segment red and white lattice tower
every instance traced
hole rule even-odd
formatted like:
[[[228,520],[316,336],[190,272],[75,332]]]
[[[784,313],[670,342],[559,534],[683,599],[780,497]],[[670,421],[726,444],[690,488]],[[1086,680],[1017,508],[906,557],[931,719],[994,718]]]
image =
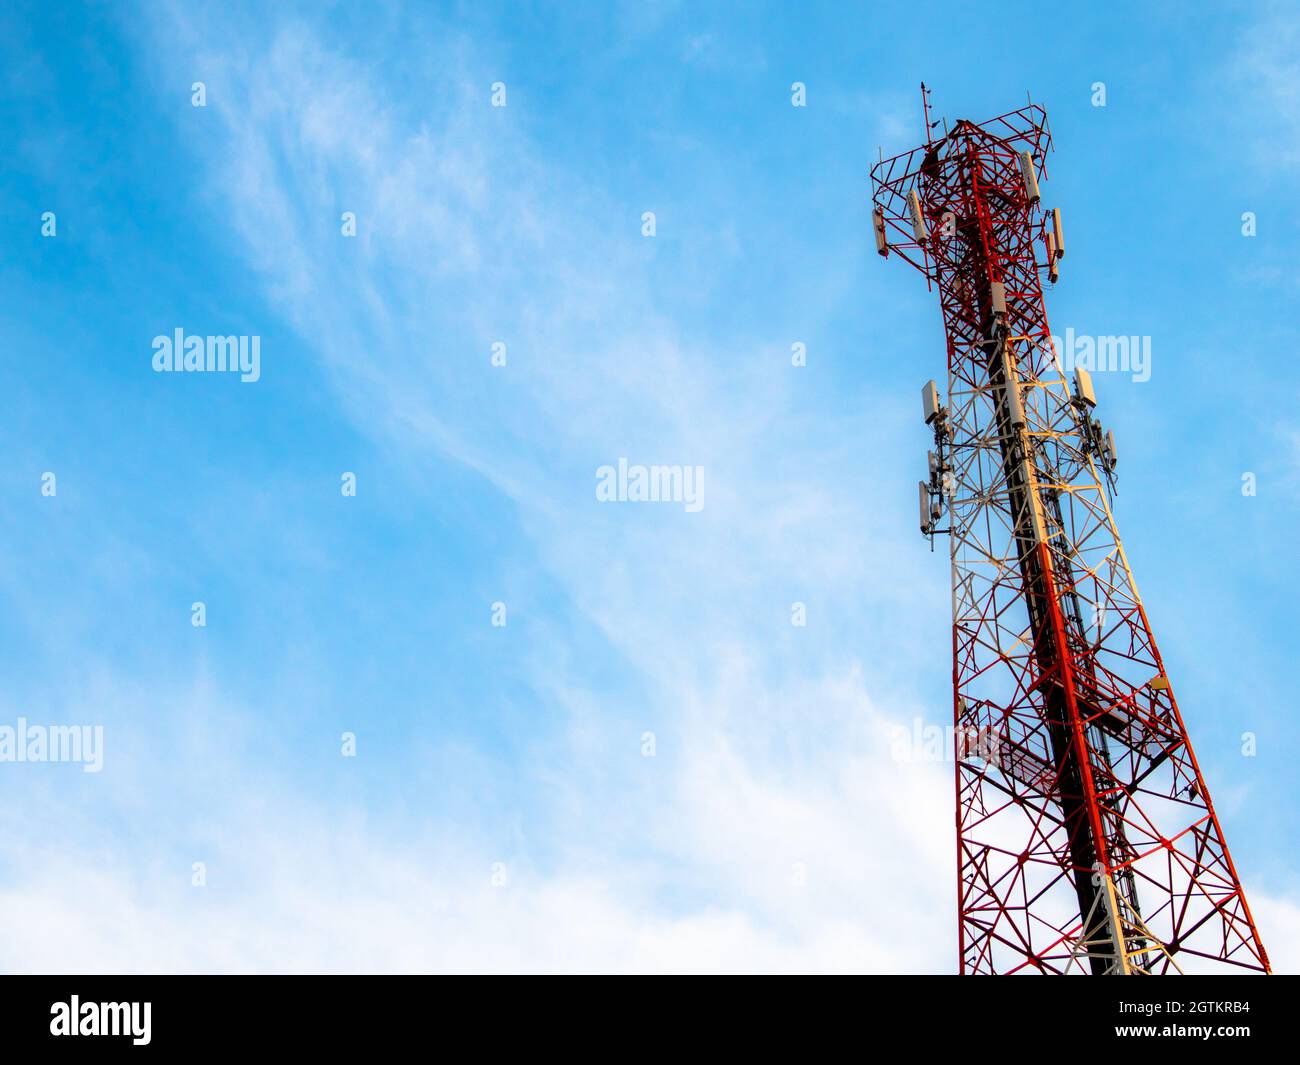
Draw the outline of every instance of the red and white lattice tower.
[[[922,533],[950,535],[952,580],[954,720],[959,740],[956,777],[959,954],[961,972],[1130,974],[1240,970],[1268,972],[1269,965],[1133,579],[1109,506],[1116,456],[1114,440],[1094,417],[1095,395],[1088,372],[1066,371],[1051,341],[1041,279],[1055,280],[1065,248],[1059,212],[1043,210],[1038,197],[1051,138],[1045,111],[1032,104],[984,123],[957,122],[939,137],[923,85],[926,143],[873,167],[875,236],[880,255],[897,255],[918,269],[938,292],[947,338],[947,396],[931,382],[924,390],[925,418],[935,434],[929,477],[920,487]]]

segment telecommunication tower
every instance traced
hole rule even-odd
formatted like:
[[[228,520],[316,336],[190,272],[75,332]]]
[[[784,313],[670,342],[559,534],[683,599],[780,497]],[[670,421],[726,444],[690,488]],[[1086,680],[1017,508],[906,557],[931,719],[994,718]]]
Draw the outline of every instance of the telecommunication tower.
[[[1052,344],[1041,279],[1055,283],[1065,250],[1061,212],[1044,210],[1039,195],[1052,142],[1045,110],[1032,103],[984,123],[931,121],[928,91],[922,84],[925,143],[873,167],[873,227],[880,256],[898,255],[920,271],[939,296],[947,343],[946,396],[932,380],[923,389],[924,418],[933,435],[928,478],[919,485],[921,533],[951,537],[959,958],[962,973],[1152,974],[1233,970],[1269,972],[1268,962],[1122,547],[1109,504],[1118,456],[1114,438],[1095,417],[1096,395],[1086,366],[1068,371]]]

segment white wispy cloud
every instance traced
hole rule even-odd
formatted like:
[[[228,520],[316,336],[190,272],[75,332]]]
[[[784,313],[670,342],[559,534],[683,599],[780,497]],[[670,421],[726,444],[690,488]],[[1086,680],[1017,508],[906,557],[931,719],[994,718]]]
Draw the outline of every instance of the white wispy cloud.
[[[1251,125],[1258,126],[1261,157],[1266,163],[1279,161],[1288,165],[1300,164],[1300,22],[1291,4],[1268,4],[1244,24],[1234,58],[1234,74],[1248,87],[1252,108]]]
[[[206,131],[193,144],[211,166],[214,194],[236,226],[241,252],[263,277],[268,299],[332,369],[342,402],[361,426],[415,456],[434,448],[475,468],[516,504],[522,526],[561,585],[638,674],[661,750],[634,788],[610,788],[599,769],[552,792],[554,866],[542,882],[512,884],[518,921],[557,920],[545,907],[564,905],[583,943],[560,952],[515,927],[518,967],[547,966],[563,953],[581,967],[836,969],[946,967],[952,921],[948,879],[950,781],[943,767],[903,767],[890,761],[887,716],[873,706],[860,664],[866,611],[860,603],[833,623],[829,599],[871,581],[874,553],[903,538],[841,477],[862,472],[849,432],[802,424],[789,395],[791,368],[764,369],[745,356],[746,335],[685,337],[661,305],[670,298],[617,194],[543,156],[510,115],[492,109],[464,42],[431,52],[429,94],[443,102],[417,121],[400,115],[383,80],[300,25],[285,24],[244,52],[204,54],[221,135]],[[700,464],[709,472],[703,513],[664,515],[594,503],[594,468],[625,454],[642,461]],[[596,710],[579,716],[563,743],[596,765],[637,744],[635,722]],[[773,573],[815,604],[812,630],[791,629],[790,598],[771,582]],[[583,688],[584,678],[538,663],[540,689]],[[488,342],[508,341],[512,360],[504,372],[487,367]],[[350,243],[338,236],[339,210],[356,210],[362,236]],[[444,964],[449,957],[427,941],[420,964]],[[942,573],[915,577],[942,597]],[[565,868],[599,868],[600,877],[572,878]],[[906,596],[887,592],[882,600],[903,611]]]

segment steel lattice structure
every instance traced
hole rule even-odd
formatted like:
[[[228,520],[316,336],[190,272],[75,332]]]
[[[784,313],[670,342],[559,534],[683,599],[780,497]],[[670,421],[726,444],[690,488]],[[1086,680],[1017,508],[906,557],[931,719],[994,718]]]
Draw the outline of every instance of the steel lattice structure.
[[[1269,966],[1116,530],[1108,496],[1116,449],[1090,414],[1095,401],[1087,374],[1072,387],[1050,338],[1041,277],[1054,280],[1064,248],[1059,214],[1044,212],[1037,197],[1051,140],[1046,112],[1033,104],[980,124],[960,121],[936,137],[923,85],[926,143],[872,168],[877,250],[905,258],[938,290],[947,337],[947,403],[928,385],[927,416],[935,437],[930,480],[921,487],[923,533],[951,535],[954,721],[959,739],[956,775],[959,954],[962,973],[1157,973],[1235,969],[1268,972]]]

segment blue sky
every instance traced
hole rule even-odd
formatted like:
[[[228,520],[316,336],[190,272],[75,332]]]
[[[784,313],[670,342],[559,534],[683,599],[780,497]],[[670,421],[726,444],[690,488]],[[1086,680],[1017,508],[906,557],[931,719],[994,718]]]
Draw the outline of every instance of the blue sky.
[[[0,969],[26,970],[953,970],[952,765],[893,761],[890,729],[950,714],[948,566],[914,533],[914,493],[927,446],[917,389],[943,368],[939,307],[916,275],[873,254],[868,217],[870,163],[921,139],[917,82],[930,83],[939,114],[980,120],[1034,99],[1048,108],[1057,147],[1043,195],[1065,215],[1069,255],[1047,305],[1055,331],[1151,336],[1151,380],[1101,373],[1096,388],[1122,454],[1117,520],[1233,852],[1277,968],[1300,968],[1293,666],[1294,528],[1300,499],[1294,189],[1300,166],[1300,42],[1294,4],[1191,12],[1176,3],[1065,15],[1040,6],[913,5],[907,18],[863,5],[384,5],[9,5],[0,17],[2,192],[0,495],[0,719],[103,724],[105,766],[0,765]],[[704,466],[705,509],[597,503],[595,469],[618,460]],[[176,330],[261,337],[261,380],[151,371],[152,338]],[[793,81],[807,84],[807,107],[790,106]]]

